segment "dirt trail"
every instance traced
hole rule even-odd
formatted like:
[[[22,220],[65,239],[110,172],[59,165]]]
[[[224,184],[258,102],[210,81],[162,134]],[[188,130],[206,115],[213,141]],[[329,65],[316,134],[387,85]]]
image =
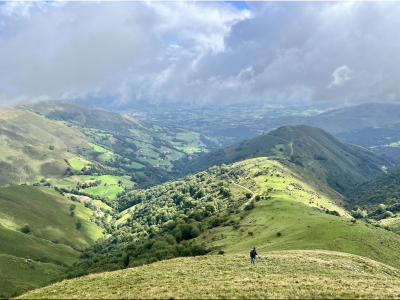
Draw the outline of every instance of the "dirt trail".
[[[255,193],[249,189],[245,187],[235,183],[235,182],[232,181],[232,183],[252,193],[254,195],[241,207],[242,211],[246,205],[247,206],[255,197]]]

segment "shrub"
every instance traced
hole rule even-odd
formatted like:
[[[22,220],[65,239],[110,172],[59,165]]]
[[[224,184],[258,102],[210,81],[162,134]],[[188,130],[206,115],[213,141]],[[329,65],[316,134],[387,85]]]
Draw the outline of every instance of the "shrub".
[[[277,232],[277,236],[280,237],[282,235],[281,232]]]
[[[245,206],[245,210],[252,210],[254,208],[254,204],[252,201],[251,203]]]
[[[261,198],[260,195],[257,195],[255,198],[256,203],[257,202],[260,201]]]
[[[181,251],[181,256],[192,256],[192,252],[191,252],[190,248],[186,248]]]
[[[149,260],[149,263],[153,263],[158,261],[159,260],[155,257],[151,257]]]
[[[225,251],[221,250],[219,250],[218,254],[221,255],[225,254]]]
[[[212,221],[211,226],[213,227],[217,227],[221,225],[221,220],[218,218],[214,218]]]
[[[387,211],[383,214],[383,218],[388,218],[393,217],[393,213],[389,211]]]
[[[82,224],[80,220],[78,220],[78,222],[76,224],[76,229],[78,229],[79,230],[82,226]]]
[[[246,194],[246,198],[250,199],[253,195],[252,193],[248,192]]]
[[[71,211],[70,214],[71,217],[74,217],[74,211]]]
[[[21,232],[26,234],[30,233],[31,229],[29,225],[27,224],[26,224],[21,228]]]
[[[70,207],[71,212],[72,211],[76,209],[76,205],[74,204],[73,203]]]

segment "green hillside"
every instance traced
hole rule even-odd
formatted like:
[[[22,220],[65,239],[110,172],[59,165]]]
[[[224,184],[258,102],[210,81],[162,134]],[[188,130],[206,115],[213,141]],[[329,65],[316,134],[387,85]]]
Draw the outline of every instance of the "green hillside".
[[[40,262],[35,262],[28,265],[26,259],[9,255],[0,254],[0,299],[14,297],[22,293],[33,289],[42,287],[51,282],[65,271],[65,267],[51,263]]]
[[[400,182],[400,170],[396,169],[369,181],[359,185],[351,190],[346,191],[348,207],[352,209],[353,216],[358,219],[363,219],[368,222],[382,226],[392,230],[397,233],[400,233],[400,192],[399,188]]]
[[[358,184],[383,174],[388,169],[392,169],[398,166],[397,162],[389,157],[375,153],[371,151],[358,146],[343,142],[324,131],[318,128],[310,127],[301,125],[299,126],[290,126],[282,127],[269,133],[242,142],[242,143],[208,154],[193,162],[189,170],[194,171],[198,171],[213,165],[218,165],[222,163],[231,163],[245,159],[254,157],[271,156],[285,159],[290,161],[305,168],[313,174],[320,180],[326,183],[333,188],[341,192]]]
[[[79,203],[74,210],[74,217],[69,216],[71,212],[70,207],[74,202],[56,192],[52,189],[27,186],[9,186],[7,187],[0,187],[0,205],[2,209],[0,212],[0,222],[7,228],[12,230],[19,231],[26,223],[30,226],[32,235],[50,241],[57,241],[72,248],[77,247],[81,249],[94,243],[99,238],[103,236],[100,228],[87,220],[93,212]],[[78,221],[82,222],[82,228],[76,231],[76,224]]]
[[[261,257],[254,265],[250,265],[248,255],[232,255],[179,258],[160,262],[145,266],[112,272],[102,273],[64,281],[24,294],[19,298],[42,299],[91,299],[95,298],[132,299],[237,299],[257,299],[261,298],[282,299],[347,299],[398,298],[400,294],[399,285],[400,281],[398,269],[377,262],[364,257],[337,252],[323,251],[293,251],[259,252]]]
[[[342,196],[319,182],[300,167],[285,161],[280,162],[263,158],[256,158],[226,166],[216,167],[179,181],[164,184],[142,192],[141,201],[130,211],[123,211],[118,228],[109,238],[86,250],[79,262],[70,268],[67,274],[90,275],[62,282],[21,296],[32,298],[107,298],[234,298],[369,298],[374,297],[387,298],[400,296],[399,283],[400,257],[397,250],[400,246],[400,237],[392,232],[358,221],[354,222],[347,212],[341,208]],[[260,256],[255,265],[249,264],[248,252],[255,246]],[[125,195],[125,201],[139,198],[139,193],[134,191]],[[203,256],[198,256],[196,249],[203,249],[210,252]],[[203,195],[202,190],[206,184],[210,189]],[[201,234],[193,234],[195,226]],[[122,269],[121,271],[89,274]],[[314,207],[323,208],[321,212]]]
[[[94,223],[87,221],[92,214],[91,210],[75,202],[74,217],[71,216],[71,206],[74,202],[56,192],[52,189],[40,187],[10,185],[0,187],[0,271],[0,296],[5,297],[14,296],[31,289],[40,287],[59,277],[63,272],[79,258],[80,254],[77,250],[81,250],[90,245],[94,244],[97,239],[103,236],[102,229]],[[29,225],[30,231],[25,233],[21,232],[21,228]],[[27,259],[33,259],[32,263],[27,264]],[[81,227],[77,229],[77,223],[81,223]]]
[[[399,269],[400,262],[397,250],[400,246],[400,237],[392,232],[359,221],[353,222],[351,216],[341,206],[343,202],[342,196],[332,189],[323,184],[301,167],[285,160],[279,161],[266,158],[255,158],[225,166],[211,168],[200,173],[142,191],[131,191],[118,200],[118,209],[122,213],[114,215],[110,223],[116,222],[117,227],[110,227],[102,217],[103,224],[110,234],[109,238],[100,240],[93,246],[85,250],[79,262],[70,267],[62,278],[72,278],[90,274],[150,264],[158,265],[157,261],[168,260],[167,265],[179,261],[178,257],[203,255],[208,252],[213,257],[222,253],[228,255],[221,269],[236,255],[246,253],[246,257],[238,265],[248,264],[247,252],[255,245],[262,257],[271,256],[271,251],[288,251],[315,250],[316,256],[310,256],[311,261],[317,260],[318,251],[327,249],[329,259],[334,260],[336,255],[350,258],[354,255],[359,255]],[[85,285],[86,279],[92,280],[96,276],[105,280],[114,273],[105,273],[79,279],[76,284]],[[69,297],[69,288],[65,288],[66,294],[61,293],[59,297]],[[302,265],[292,264],[292,269],[304,269]],[[210,299],[222,296],[210,292]],[[92,297],[89,292],[76,297]],[[109,291],[114,297],[118,297],[118,291]],[[184,268],[181,272],[200,272],[200,270],[190,271]],[[305,277],[313,276],[311,271]],[[141,293],[137,296],[147,298]],[[175,295],[181,295],[177,289]],[[348,297],[356,295],[351,292]],[[282,280],[288,280],[284,275]],[[333,298],[339,294],[332,294]]]

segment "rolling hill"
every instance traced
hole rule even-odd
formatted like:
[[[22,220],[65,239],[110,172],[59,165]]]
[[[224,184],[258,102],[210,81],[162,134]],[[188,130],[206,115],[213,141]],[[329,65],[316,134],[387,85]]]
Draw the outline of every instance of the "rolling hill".
[[[371,151],[358,146],[343,142],[321,129],[302,125],[297,126],[285,126],[266,134],[247,140],[235,145],[205,155],[195,162],[188,168],[191,172],[200,170],[213,165],[218,165],[222,163],[230,163],[249,158],[267,156],[288,160],[305,168],[319,179],[340,192],[352,187],[360,183],[381,175],[384,171],[392,169],[398,166],[398,162],[391,158]]]
[[[391,103],[368,103],[360,105],[331,110],[314,116],[287,116],[275,118],[264,118],[255,128],[266,131],[270,131],[282,126],[291,125],[304,125],[316,127],[323,129],[344,141],[362,146],[370,149],[378,153],[385,154],[396,158],[400,158],[400,138],[399,134],[400,120],[400,105]]]
[[[280,298],[369,298],[374,297],[387,298],[399,296],[399,256],[397,250],[400,245],[400,237],[392,232],[361,222],[352,222],[348,213],[341,208],[342,200],[340,194],[319,182],[300,167],[285,161],[280,162],[264,158],[255,158],[225,166],[216,167],[179,181],[167,183],[143,192],[143,201],[130,212],[130,216],[109,239],[87,250],[75,268],[84,267],[90,273],[96,273],[105,262],[106,254],[115,271],[116,261],[123,270],[101,273],[63,281],[25,294],[20,298],[201,298],[228,298],[232,297],[255,298],[267,297]],[[185,238],[177,244],[165,242],[191,226],[199,226],[201,233],[194,237]],[[181,202],[173,200],[187,188],[190,195],[197,195],[206,185],[224,187],[223,191],[229,190],[226,196],[218,189],[208,191],[204,196],[184,197]],[[197,245],[209,248],[210,252],[204,256],[196,256],[187,250]],[[248,251],[255,246],[260,256],[255,265],[249,264]],[[205,218],[197,218],[208,209],[207,203],[213,205],[215,210]],[[140,238],[146,230],[150,233],[152,228],[159,228],[141,244]],[[145,248],[145,253],[137,257],[137,251]],[[254,196],[246,197],[249,189]],[[322,212],[314,207],[324,208]]]

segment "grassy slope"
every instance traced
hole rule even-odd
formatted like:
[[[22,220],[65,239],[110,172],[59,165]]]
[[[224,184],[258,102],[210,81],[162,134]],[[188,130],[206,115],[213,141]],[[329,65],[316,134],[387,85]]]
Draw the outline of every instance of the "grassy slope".
[[[67,198],[59,195],[58,193],[51,189],[26,186],[11,186],[9,187],[0,187],[0,204],[2,208],[0,215],[0,222],[7,228],[17,231],[26,223],[31,227],[33,235],[40,236],[44,239],[52,241],[57,239],[59,243],[74,247],[76,246],[85,247],[94,243],[98,238],[102,237],[102,229],[87,220],[91,215],[92,211],[79,204],[75,210],[75,217],[70,217],[70,207],[73,202]],[[82,228],[78,231],[75,224],[79,219],[82,223]]]
[[[50,120],[26,110],[21,107],[16,108],[9,108],[0,110],[0,164],[2,171],[0,175],[0,184],[9,183],[20,183],[25,182],[32,183],[39,180],[44,177],[60,178],[68,166],[63,159],[70,159],[75,156],[65,151],[70,148],[85,145],[85,141],[82,137],[82,134],[75,128],[71,128],[66,126],[61,122]],[[54,150],[49,150],[49,146],[54,146]]]
[[[102,229],[87,220],[92,215],[92,211],[82,205],[61,196],[52,189],[28,186],[20,186],[12,185],[0,187],[0,241],[0,296],[9,297],[46,284],[58,277],[65,269],[79,258],[80,253],[72,248],[77,246],[83,248],[92,244],[102,236]],[[26,224],[32,228],[31,234],[20,233],[20,228]],[[70,216],[70,207],[73,202],[77,205],[74,218]],[[26,262],[27,257],[35,261],[35,268],[30,268]],[[76,223],[79,219],[83,223],[80,230],[76,230]],[[51,242],[57,239],[59,244]]]
[[[55,244],[49,241],[8,229],[0,225],[0,254],[5,254],[19,257],[28,258],[38,261],[43,261],[50,262],[61,265],[70,265],[79,257],[79,253],[71,248],[61,244]]]
[[[52,263],[40,263],[36,262],[32,267],[27,264],[26,259],[9,255],[0,254],[0,298],[6,298],[15,296],[23,292],[42,287],[64,272],[66,268]]]
[[[59,283],[23,294],[20,298],[43,299],[48,298],[59,299],[68,298],[73,299],[92,298],[132,298],[193,299],[238,298],[242,299],[257,298],[363,298],[398,298],[400,294],[398,270],[386,265],[358,256],[325,251],[281,251],[262,254],[262,258],[254,265],[249,264],[248,255],[209,256],[190,258],[179,258],[131,269],[106,273],[95,274]]]
[[[350,222],[349,214],[335,205],[341,203],[341,199],[329,197],[323,194],[330,189],[319,191],[296,177],[294,172],[290,171],[278,162],[264,161],[260,159],[254,159],[239,163],[248,170],[245,178],[241,178],[237,183],[249,188],[257,194],[260,194],[269,187],[274,187],[275,191],[271,192],[272,199],[255,202],[255,208],[249,212],[245,210],[230,214],[229,219],[239,222],[241,229],[235,229],[231,226],[223,227],[217,227],[208,231],[196,240],[205,242],[210,246],[216,247],[216,251],[221,249],[229,253],[245,252],[255,246],[265,251],[297,249],[319,249],[339,251],[365,256],[378,261],[400,268],[400,256],[397,251],[400,246],[400,238],[397,234],[359,222],[354,225]],[[318,204],[332,210],[338,210],[344,217],[333,216],[311,209]],[[275,176],[265,175],[254,177],[254,174],[269,166],[271,170],[271,164],[275,165],[276,171],[271,173]],[[289,182],[293,182],[303,185],[303,190],[294,189],[291,196],[288,190],[282,192]],[[247,233],[254,232],[254,238]],[[277,232],[281,232],[282,236],[278,237]],[[317,192],[319,197],[311,192]],[[225,238],[220,239],[222,233]],[[309,203],[313,199],[314,203]],[[268,182],[264,181],[269,178]]]
[[[257,194],[263,194],[269,187],[274,189],[268,195],[273,197],[269,200],[263,199],[256,203],[253,210],[221,211],[217,213],[220,217],[228,215],[228,219],[239,223],[239,228],[235,229],[231,226],[221,226],[206,230],[202,235],[195,239],[196,243],[204,243],[213,249],[211,256],[191,258],[179,258],[160,262],[147,266],[115,272],[95,274],[63,282],[22,295],[29,298],[207,298],[387,298],[400,296],[398,271],[400,258],[397,250],[400,246],[400,237],[394,233],[359,222],[353,225],[347,213],[337,205],[343,202],[340,195],[328,187],[321,185],[306,172],[291,164],[287,166],[276,161],[258,158],[244,161],[227,167],[245,169],[244,175],[234,182],[252,190]],[[340,211],[343,217],[332,216],[312,209],[317,203],[321,206]],[[255,266],[249,265],[248,251],[255,245],[261,257]],[[244,189],[238,186],[230,186],[234,194],[245,193]],[[286,189],[293,182],[298,188],[291,192]],[[228,255],[217,256],[218,250],[224,250]],[[253,231],[254,237],[247,233]]]

